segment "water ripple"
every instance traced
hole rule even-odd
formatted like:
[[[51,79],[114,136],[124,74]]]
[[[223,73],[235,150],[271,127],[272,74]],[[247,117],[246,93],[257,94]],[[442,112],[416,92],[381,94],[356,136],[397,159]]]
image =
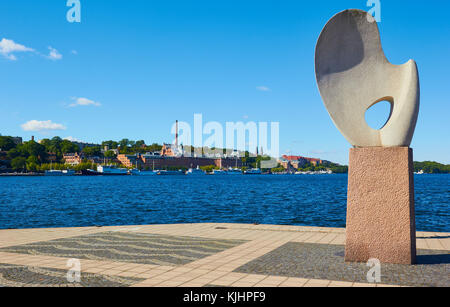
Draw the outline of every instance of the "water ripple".
[[[162,224],[212,222],[250,223],[331,227],[345,227],[346,209],[347,175],[325,175],[323,176],[217,176],[191,177],[136,177],[132,176],[120,177],[16,177],[0,178],[0,229],[13,228],[68,227],[100,225]],[[415,177],[416,207],[417,230],[450,232],[450,175],[421,175]]]

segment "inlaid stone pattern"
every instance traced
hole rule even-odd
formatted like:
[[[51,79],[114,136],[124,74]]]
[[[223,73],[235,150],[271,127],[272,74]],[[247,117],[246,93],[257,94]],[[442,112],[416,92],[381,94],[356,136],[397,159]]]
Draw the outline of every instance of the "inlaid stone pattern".
[[[67,270],[54,269],[28,266],[24,266],[5,264],[0,264],[0,286],[3,287],[127,287],[142,281],[145,280],[141,278],[113,276],[85,273],[81,272],[80,281],[78,282],[69,282],[67,278]]]
[[[364,263],[346,263],[344,259],[345,247],[341,245],[331,245],[290,242],[238,268],[234,272],[304,278],[367,283],[367,274],[370,268]],[[450,287],[450,255],[449,251],[427,250],[418,250],[417,265],[385,264],[381,264],[381,283],[390,285],[446,287]]]
[[[35,255],[42,255],[69,258],[127,262],[144,264],[163,265],[183,265],[225,250],[246,242],[242,240],[227,240],[187,237],[172,236],[155,234],[112,232],[100,233],[41,242],[3,248],[0,251],[5,252],[17,253]]]

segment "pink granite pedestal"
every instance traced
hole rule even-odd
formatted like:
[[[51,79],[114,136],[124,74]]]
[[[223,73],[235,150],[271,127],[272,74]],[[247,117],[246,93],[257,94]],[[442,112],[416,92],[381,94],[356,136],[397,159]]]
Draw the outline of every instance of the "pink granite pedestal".
[[[354,148],[350,149],[347,214],[345,261],[352,262],[366,262],[371,258],[379,259],[381,263],[408,264],[414,264],[416,260],[416,247],[414,197],[413,156],[412,149],[405,147],[384,148],[379,146],[369,148]]]

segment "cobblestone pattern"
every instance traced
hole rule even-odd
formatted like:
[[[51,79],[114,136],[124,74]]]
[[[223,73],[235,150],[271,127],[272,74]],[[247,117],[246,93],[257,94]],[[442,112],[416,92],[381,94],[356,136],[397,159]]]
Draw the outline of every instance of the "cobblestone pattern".
[[[367,274],[370,268],[364,263],[345,263],[344,256],[345,246],[331,245],[290,242],[238,268],[234,272],[305,278],[367,283]],[[450,287],[450,255],[449,251],[425,250],[418,250],[418,265],[403,265],[381,264],[381,283],[386,284],[412,286]]]

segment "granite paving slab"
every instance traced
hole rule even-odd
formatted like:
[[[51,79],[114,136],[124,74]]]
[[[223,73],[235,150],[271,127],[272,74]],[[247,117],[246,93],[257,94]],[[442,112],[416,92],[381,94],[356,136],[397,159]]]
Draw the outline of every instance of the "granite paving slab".
[[[127,287],[144,280],[143,278],[111,276],[87,273],[82,272],[80,278],[80,282],[69,282],[67,279],[67,270],[15,265],[5,264],[0,264],[0,286],[7,287]]]
[[[345,263],[344,258],[345,247],[341,245],[333,245],[290,242],[238,268],[234,272],[304,278],[367,283],[367,274],[370,268],[364,263]],[[450,286],[450,255],[449,251],[427,250],[418,250],[417,265],[405,265],[381,264],[381,283],[386,284],[410,286],[421,286],[444,287]]]
[[[226,240],[190,237],[173,236],[154,234],[117,232],[105,232],[48,241],[1,248],[0,251],[6,252],[35,255],[42,255],[69,258],[127,262],[143,264],[164,265],[183,265],[225,250],[246,242],[242,240]]]

